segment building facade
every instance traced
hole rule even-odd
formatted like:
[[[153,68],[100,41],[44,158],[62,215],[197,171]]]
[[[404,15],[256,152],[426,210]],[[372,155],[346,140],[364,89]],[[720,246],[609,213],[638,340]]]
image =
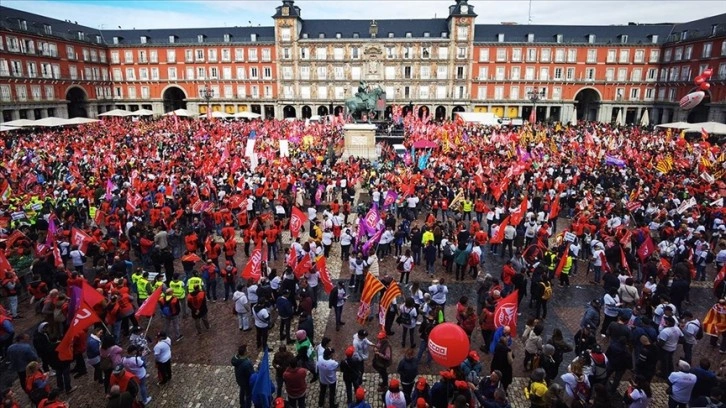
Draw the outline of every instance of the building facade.
[[[307,20],[293,0],[282,0],[272,17],[272,27],[187,28],[148,30],[100,30],[0,6],[0,107],[4,121],[22,118],[34,119],[49,116],[94,116],[110,109],[149,109],[158,114],[181,108],[204,115],[209,110],[230,113],[250,111],[274,118],[308,118],[315,115],[337,114],[345,109],[345,101],[354,97],[361,87],[382,88],[388,108],[377,115],[389,115],[391,105],[415,106],[419,115],[429,114],[438,119],[449,118],[457,111],[492,112],[504,118],[528,117],[535,108],[538,120],[586,120],[614,121],[619,115],[625,123],[637,123],[647,110],[652,122],[661,123],[673,120],[726,120],[726,14],[682,24],[587,26],[476,24],[477,14],[467,0],[455,0],[444,18],[420,20]],[[693,78],[707,68],[713,69],[712,87],[704,103],[688,113],[678,107],[679,99],[694,88]]]

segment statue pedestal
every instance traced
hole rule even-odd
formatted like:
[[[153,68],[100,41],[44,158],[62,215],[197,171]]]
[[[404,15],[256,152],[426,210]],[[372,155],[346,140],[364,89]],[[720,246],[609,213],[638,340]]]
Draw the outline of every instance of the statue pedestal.
[[[375,136],[376,130],[376,126],[371,124],[347,124],[343,126],[344,132],[345,149],[341,158],[346,159],[350,156],[359,157],[371,160],[377,159],[379,154],[376,149]]]

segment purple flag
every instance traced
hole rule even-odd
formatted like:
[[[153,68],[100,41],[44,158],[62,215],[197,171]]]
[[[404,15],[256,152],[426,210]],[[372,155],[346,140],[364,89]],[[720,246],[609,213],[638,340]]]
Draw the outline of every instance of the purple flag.
[[[361,224],[368,235],[375,234],[377,231],[378,225],[380,221],[380,216],[378,212],[378,207],[377,203],[373,203],[373,207],[368,212],[363,220],[361,220]]]
[[[315,194],[315,202],[316,206],[317,206],[321,204],[322,194],[325,188],[325,186],[321,184],[322,185],[319,185]]]
[[[363,239],[366,235],[365,231],[363,227],[362,221],[359,225],[358,230],[355,248],[356,248],[356,252],[362,248]]]
[[[370,250],[373,246],[377,244],[381,237],[383,232],[386,228],[382,226],[373,236],[369,238],[363,246],[363,254],[368,254]]]
[[[386,196],[384,200],[383,209],[387,211],[390,206],[394,205],[398,197],[398,193],[397,192],[392,190],[388,190]]]
[[[67,316],[67,323],[69,324],[74,317],[81,303],[82,297],[82,288],[77,286],[72,286],[69,300],[69,304]]]
[[[614,165],[618,167],[625,167],[625,161],[621,159],[616,157],[610,156],[606,156],[605,163],[607,165]]]

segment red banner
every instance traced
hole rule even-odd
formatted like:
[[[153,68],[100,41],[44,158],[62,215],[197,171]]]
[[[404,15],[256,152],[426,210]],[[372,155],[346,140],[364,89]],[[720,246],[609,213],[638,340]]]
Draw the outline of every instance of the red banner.
[[[654,251],[656,247],[651,237],[649,235],[644,242],[640,246],[637,251],[637,253],[641,261],[642,262],[646,262],[645,261]]]
[[[291,246],[286,260],[287,265],[291,267],[294,271],[297,265],[297,255],[296,250],[294,246]]]
[[[82,282],[82,295],[83,301],[87,303],[89,306],[94,307],[98,304],[104,301],[105,299],[102,294],[101,294],[94,288],[84,279]]]
[[[333,284],[327,269],[326,259],[323,255],[317,259],[315,263],[320,276],[320,280],[323,286],[323,288],[326,294],[330,294],[333,288]]]
[[[242,277],[245,279],[253,279],[255,282],[259,280],[261,276],[262,250],[262,241],[259,239],[245,267],[242,271]]]
[[[158,301],[161,295],[162,286],[160,286],[146,299],[136,312],[135,315],[137,318],[142,317],[150,317],[154,315]]]
[[[62,340],[58,345],[56,349],[58,352],[58,359],[61,361],[69,361],[73,360],[73,339],[78,335],[84,335],[83,332],[85,330],[93,324],[101,321],[97,314],[93,310],[85,301],[82,301],[65,335]]]
[[[309,272],[312,268],[312,262],[311,258],[309,254],[305,254],[298,263],[293,271],[295,276],[300,279],[305,273]]]
[[[509,225],[510,219],[508,215],[500,224],[496,235],[491,238],[490,243],[491,244],[498,244],[503,242],[504,236],[504,232],[507,225]]]
[[[525,196],[522,201],[521,206],[511,213],[511,219],[510,223],[514,226],[518,226],[523,219],[526,214],[528,201],[527,197]]]
[[[511,294],[497,302],[494,315],[494,323],[496,328],[504,326],[509,326],[512,337],[516,337],[517,327],[518,299],[518,290],[514,290]]]
[[[291,235],[293,239],[298,237],[300,231],[303,225],[307,220],[307,216],[299,209],[294,206],[291,212],[290,223],[290,229]]]
[[[569,256],[569,245],[567,245],[564,252],[559,261],[555,271],[555,277],[559,277],[566,264],[568,256]]]
[[[93,238],[82,230],[77,228],[72,228],[72,239],[71,243],[78,246],[78,247],[82,252],[86,253],[89,243],[93,242]]]

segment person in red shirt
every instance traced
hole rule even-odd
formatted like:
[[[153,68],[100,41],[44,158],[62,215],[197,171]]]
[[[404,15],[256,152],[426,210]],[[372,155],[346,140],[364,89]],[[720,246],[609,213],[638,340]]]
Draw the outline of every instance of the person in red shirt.
[[[196,253],[198,248],[198,238],[197,234],[193,231],[185,237],[185,243],[187,251],[189,251],[193,253]]]
[[[207,290],[207,298],[215,303],[217,300],[217,280],[218,266],[210,259],[208,259],[205,266],[201,267],[201,276],[204,282],[205,287]]]
[[[222,279],[224,287],[224,301],[227,301],[229,299],[229,295],[235,291],[235,286],[236,278],[238,270],[227,260],[225,267],[220,271],[220,275]]]
[[[511,260],[507,260],[502,269],[502,273],[503,295],[509,294],[513,289],[513,284],[512,280],[516,272],[512,264]]]
[[[221,233],[222,238],[226,241],[227,240],[235,237],[235,230],[231,222],[230,222],[226,224],[224,228],[222,228]]]
[[[211,259],[215,265],[219,265],[219,256],[221,255],[222,249],[221,245],[215,241],[212,235],[208,235],[206,239],[205,246],[205,254],[207,259]]]
[[[268,260],[273,260],[277,261],[277,236],[278,232],[276,228],[271,227],[265,231],[265,235],[267,244],[268,254]]]
[[[224,242],[224,249],[225,257],[226,261],[232,262],[232,265],[236,267],[236,263],[234,257],[236,253],[237,247],[237,243],[234,237]]]

